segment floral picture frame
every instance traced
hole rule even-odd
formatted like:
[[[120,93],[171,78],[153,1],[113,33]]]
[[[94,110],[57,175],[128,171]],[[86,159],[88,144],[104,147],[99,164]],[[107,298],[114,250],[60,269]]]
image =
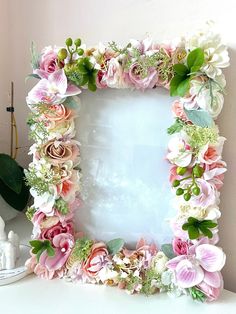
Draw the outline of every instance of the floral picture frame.
[[[27,183],[35,202],[27,211],[27,217],[33,222],[33,228],[31,257],[27,262],[27,266],[40,277],[50,279],[57,277],[75,282],[96,283],[119,287],[130,293],[139,293],[152,294],[156,292],[164,292],[177,295],[186,294],[199,301],[212,301],[218,298],[223,286],[223,280],[220,272],[225,263],[225,253],[217,246],[218,238],[218,228],[217,221],[220,217],[219,203],[220,189],[223,183],[223,177],[226,170],[226,164],[222,159],[222,149],[225,138],[220,136],[215,120],[222,110],[224,99],[225,78],[221,70],[229,65],[229,58],[226,46],[222,44],[220,36],[207,29],[173,43],[157,44],[149,38],[141,41],[132,40],[124,47],[118,46],[115,42],[86,49],[79,38],[75,40],[68,38],[65,43],[65,47],[46,47],[40,55],[36,53],[34,45],[32,45],[32,57],[33,77],[40,80],[27,95],[27,103],[31,111],[28,121],[30,128],[30,137],[34,142],[30,150],[33,160],[26,172]],[[170,185],[177,208],[176,216],[170,222],[173,233],[172,243],[163,243],[159,249],[154,242],[149,244],[143,239],[139,239],[136,249],[128,250],[122,238],[112,239],[107,243],[88,238],[75,229],[74,215],[80,204],[80,181],[81,177],[79,144],[75,139],[75,121],[77,114],[77,96],[86,88],[93,93],[98,88],[119,88],[137,89],[143,91],[160,87],[169,90],[171,96],[175,97],[172,107],[174,122],[167,131],[170,136],[166,157],[170,165]]]

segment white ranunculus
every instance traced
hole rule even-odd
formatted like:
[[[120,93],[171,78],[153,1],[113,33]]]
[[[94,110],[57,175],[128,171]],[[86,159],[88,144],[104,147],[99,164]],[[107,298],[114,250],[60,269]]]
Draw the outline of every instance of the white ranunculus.
[[[155,269],[158,274],[161,274],[166,270],[167,266],[166,268],[166,263],[167,263],[169,259],[168,258],[164,253],[160,251],[156,255],[153,259],[153,265]]]
[[[125,82],[123,69],[117,58],[113,58],[109,61],[108,65],[108,69],[105,75],[103,76],[102,81],[104,81],[108,87],[113,88],[126,88],[127,86],[126,82]]]
[[[184,139],[182,135],[182,138],[180,133],[177,135],[172,137],[168,144],[169,153],[167,154],[167,158],[171,163],[181,167],[185,167],[189,165],[191,163],[192,159],[192,151],[191,151],[189,146]]]
[[[214,81],[204,82],[200,80],[192,80],[191,84],[190,93],[193,97],[195,95],[194,99],[198,106],[204,110],[205,110],[211,115],[213,119],[216,119],[220,113],[223,107],[224,99],[222,92],[223,89],[225,85],[225,81],[223,76],[221,75],[218,80]]]
[[[203,48],[205,56],[205,61],[203,65],[202,70],[208,77],[215,79],[219,75],[221,75],[222,71],[221,69],[229,66],[229,58],[227,48],[226,46],[222,44],[220,34],[215,34],[209,29],[203,33],[202,31],[191,37],[186,41],[186,48],[191,51],[197,48]]]

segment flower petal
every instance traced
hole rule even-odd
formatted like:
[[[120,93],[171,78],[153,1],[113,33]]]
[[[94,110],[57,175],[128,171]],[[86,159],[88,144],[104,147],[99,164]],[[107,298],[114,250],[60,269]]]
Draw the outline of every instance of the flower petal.
[[[48,80],[51,86],[52,86],[57,90],[59,94],[64,95],[67,89],[67,80],[66,76],[64,72],[64,70],[60,69],[49,75]]]
[[[180,262],[176,268],[176,279],[177,283],[180,288],[189,288],[199,284],[203,280],[204,276],[204,272],[202,268],[199,266],[186,259],[181,261]]]
[[[223,282],[222,276],[220,272],[209,272],[205,271],[204,282],[208,284],[210,286],[216,288],[218,288],[222,286]]]
[[[69,85],[68,85],[65,95],[66,96],[71,96],[76,95],[81,93],[81,90],[76,86],[71,84]]]
[[[201,244],[203,245],[199,245],[196,249],[196,257],[200,263],[201,266],[206,270],[210,272],[220,271],[223,267],[224,266],[226,257],[224,253],[221,248],[218,247],[210,244]]]
[[[49,84],[47,80],[48,79],[41,79],[31,90],[28,94],[27,99],[27,103],[30,104],[36,104],[42,101],[43,97],[44,97],[48,94]]]
[[[176,268],[180,261],[184,260],[186,259],[186,255],[180,255],[170,260],[166,263],[166,267],[170,269],[174,269],[172,270],[176,269]]]

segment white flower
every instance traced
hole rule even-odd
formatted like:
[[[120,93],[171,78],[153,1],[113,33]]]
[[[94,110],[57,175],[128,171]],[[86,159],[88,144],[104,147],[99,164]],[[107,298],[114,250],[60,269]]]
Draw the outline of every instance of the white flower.
[[[56,188],[54,187],[52,187],[49,192],[43,193],[42,195],[38,195],[36,191],[32,188],[31,187],[30,192],[34,199],[34,206],[35,208],[39,208],[41,212],[45,213],[46,216],[52,216],[54,215],[54,211],[53,206],[55,202],[57,194],[56,192]]]
[[[182,204],[178,204],[180,218],[182,219],[186,219],[186,221],[189,217],[193,217],[199,220],[204,220],[208,219],[213,220],[219,219],[221,215],[219,208],[216,204],[208,206],[209,207],[193,206],[189,204],[181,203]]]
[[[211,115],[213,119],[216,119],[223,107],[224,99],[222,92],[222,91],[225,86],[225,80],[223,75],[220,75],[218,79],[215,81],[210,80],[205,82],[201,80],[192,80],[191,84],[190,93],[194,97],[194,101],[198,106],[204,110],[205,110]]]
[[[168,260],[167,256],[162,252],[161,251],[156,254],[156,255],[153,259],[153,265],[157,273],[159,274],[163,273],[166,269],[166,264]]]
[[[117,274],[119,273],[113,270],[108,267],[104,267],[99,271],[98,276],[103,283],[107,281],[108,280],[113,280],[115,282],[117,279],[119,274]]]
[[[105,75],[103,76],[102,81],[104,81],[107,85],[108,87],[113,88],[127,88],[127,85],[124,79],[124,76],[123,69],[117,58],[111,58],[108,64],[108,69]]]
[[[222,44],[220,36],[216,34],[209,30],[205,32],[200,32],[187,40],[186,44],[186,48],[191,51],[197,48],[201,48],[204,50],[205,58],[205,62],[201,70],[206,73],[208,77],[215,79],[216,76],[221,75],[222,71],[221,69],[229,66],[229,58],[227,48],[226,46]]]
[[[169,153],[167,154],[167,158],[171,163],[181,167],[185,167],[189,165],[191,163],[192,159],[192,151],[191,151],[189,146],[186,142],[184,138],[184,134],[183,133],[179,133],[178,135],[172,137],[168,144]]]

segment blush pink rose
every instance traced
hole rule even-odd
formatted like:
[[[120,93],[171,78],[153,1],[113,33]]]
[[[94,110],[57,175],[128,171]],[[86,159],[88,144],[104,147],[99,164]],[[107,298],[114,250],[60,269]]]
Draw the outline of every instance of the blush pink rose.
[[[59,122],[71,119],[72,115],[73,117],[73,112],[62,104],[54,104],[49,106],[49,111],[44,114],[44,115],[48,120],[52,121]]]
[[[53,256],[48,256],[46,251],[43,252],[40,257],[39,262],[42,266],[44,266],[50,271],[55,271],[60,269],[63,267],[67,260],[70,255],[72,249],[74,245],[74,237],[69,233],[62,233],[55,236],[54,237],[52,241],[52,245],[55,251],[55,255]]]
[[[34,73],[38,75],[42,78],[48,78],[49,74],[53,73],[54,72],[63,67],[64,67],[64,63],[58,60],[58,56],[57,55],[59,48],[46,47],[42,52],[40,61],[39,62],[39,69],[34,70]]]
[[[143,77],[141,75],[138,63],[133,63],[130,67],[128,74],[130,82],[134,85],[136,89],[144,90],[153,88],[156,84],[158,79],[158,75],[156,69],[154,68],[149,68],[148,71],[147,76]]]
[[[91,277],[95,277],[97,276],[99,271],[103,268],[107,261],[108,254],[109,254],[105,244],[102,242],[97,243],[93,244],[90,254],[86,261],[83,264],[83,269],[86,274]]]
[[[77,143],[73,141],[68,142],[51,140],[44,145],[39,153],[40,157],[46,157],[48,161],[55,165],[66,162],[66,161],[71,160],[74,162],[78,158],[79,154],[79,149]]]
[[[176,255],[186,255],[188,252],[189,245],[187,241],[183,241],[182,239],[178,238],[174,238],[172,242],[172,244],[173,250]]]
[[[197,288],[204,293],[207,297],[207,301],[209,302],[214,301],[218,299],[222,290],[222,288],[223,284],[222,285],[222,286],[217,288],[213,287],[205,282],[204,281],[198,285]],[[223,283],[223,280],[222,282]]]
[[[176,100],[172,105],[172,111],[175,117],[179,118],[187,123],[188,119],[184,111],[184,107],[182,103],[180,101]]]
[[[47,229],[42,229],[41,232],[40,239],[45,240],[49,240],[51,243],[53,239],[53,238],[58,235],[63,233],[67,233],[73,235],[74,231],[73,223],[70,221],[69,220],[66,224],[62,225],[60,222],[53,226]]]

